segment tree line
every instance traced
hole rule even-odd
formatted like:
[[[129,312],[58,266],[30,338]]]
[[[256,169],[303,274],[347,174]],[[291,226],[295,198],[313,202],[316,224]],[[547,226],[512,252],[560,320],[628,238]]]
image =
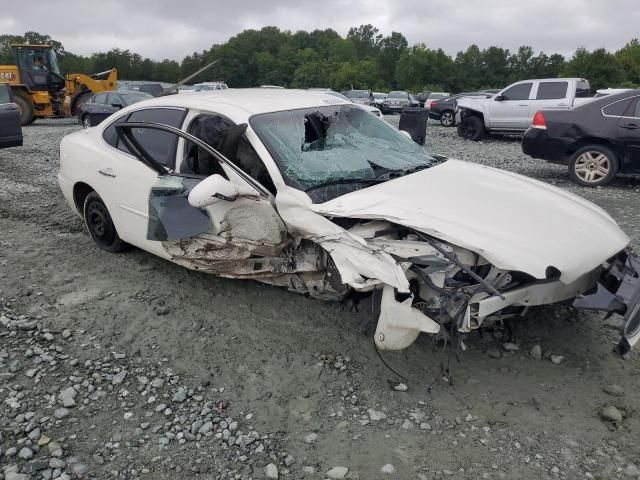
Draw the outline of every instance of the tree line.
[[[290,32],[271,26],[256,30],[246,30],[230,38],[226,43],[213,45],[208,49],[185,56],[180,62],[169,59],[158,61],[118,48],[86,56],[74,54],[48,35],[29,31],[22,35],[0,35],[0,64],[12,64],[16,62],[10,45],[14,43],[52,44],[59,53],[59,63],[64,72],[96,73],[117,67],[120,79],[158,81],[172,83],[192,73],[214,59],[221,59],[219,63],[192,81],[224,80],[230,87],[249,87],[268,84],[294,88],[328,87],[337,90],[353,88],[380,91],[398,90],[459,92],[488,88],[501,88],[515,81],[528,78],[567,77],[581,77],[589,79],[593,88],[640,86],[640,41],[634,38],[618,51],[610,52],[603,48],[590,51],[580,46],[569,59],[558,53],[535,52],[531,46],[521,46],[515,52],[496,46],[481,49],[475,44],[451,57],[440,48],[434,50],[422,43],[409,46],[406,37],[397,31],[385,36],[372,24],[351,28],[345,38],[332,29]]]

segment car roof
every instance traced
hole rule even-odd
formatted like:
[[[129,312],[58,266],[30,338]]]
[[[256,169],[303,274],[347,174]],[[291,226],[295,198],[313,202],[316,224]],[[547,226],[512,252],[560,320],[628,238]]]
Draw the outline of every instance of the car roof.
[[[340,98],[320,91],[295,90],[287,89],[271,89],[249,88],[247,89],[230,89],[210,91],[192,92],[188,94],[174,94],[147,100],[136,104],[136,106],[153,107],[181,107],[206,110],[219,111],[221,107],[234,107],[245,112],[247,117],[252,115],[287,110],[309,108],[328,105],[352,104]]]

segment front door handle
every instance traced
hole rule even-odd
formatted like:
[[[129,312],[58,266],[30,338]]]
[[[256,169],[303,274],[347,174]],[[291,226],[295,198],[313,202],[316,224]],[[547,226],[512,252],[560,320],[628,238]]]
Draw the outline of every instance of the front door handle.
[[[627,124],[621,125],[621,128],[629,129],[630,130],[634,130],[640,128],[640,127],[638,124],[634,123],[631,123]]]
[[[115,178],[116,176],[115,172],[110,168],[105,168],[107,169],[102,169],[98,170],[99,173],[104,176]]]

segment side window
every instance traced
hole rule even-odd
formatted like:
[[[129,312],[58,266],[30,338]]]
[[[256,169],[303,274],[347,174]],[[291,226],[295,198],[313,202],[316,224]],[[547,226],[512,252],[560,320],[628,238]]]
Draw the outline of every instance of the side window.
[[[602,110],[603,114],[609,116],[619,117],[623,115],[630,105],[633,99],[624,99],[611,104],[605,106]]]
[[[568,86],[568,82],[539,82],[536,98],[538,100],[565,99],[567,95]]]
[[[247,124],[237,125],[222,116],[214,115],[202,115],[193,120],[189,128],[189,133],[202,140],[219,152],[250,176],[259,182],[272,193],[276,193],[275,186],[264,164],[249,142],[244,134],[247,128]],[[194,145],[187,144],[185,159],[180,171],[209,176],[216,173],[226,176],[219,163],[206,152]]]
[[[92,103],[104,104],[108,103],[106,102],[107,98],[107,94],[103,93],[102,94],[98,94],[93,97]]]
[[[157,162],[173,170],[175,163],[176,151],[178,138],[175,134],[158,130],[146,129],[133,129],[132,133],[134,137],[140,144],[153,158]],[[128,122],[144,122],[157,123],[179,128],[181,125],[185,115],[185,110],[177,109],[158,108],[134,111],[129,115]],[[127,151],[125,145],[119,145],[119,149]]]
[[[12,103],[11,102],[10,90],[7,84],[0,84],[0,104]]]
[[[180,128],[186,111],[181,109],[161,108],[134,111],[130,115],[121,117],[106,128],[103,133],[104,140],[110,145],[126,153],[130,153],[126,146],[120,142],[115,128],[115,124],[126,122],[149,122],[162,124]],[[149,129],[133,129],[132,134],[140,144],[157,162],[170,168],[174,167],[178,137],[172,133]]]
[[[630,115],[636,118],[640,118],[640,99],[638,99],[636,100],[635,109],[632,115]]]
[[[502,93],[504,100],[525,100],[529,99],[530,92],[532,87],[532,83],[523,83],[514,86],[508,89]]]

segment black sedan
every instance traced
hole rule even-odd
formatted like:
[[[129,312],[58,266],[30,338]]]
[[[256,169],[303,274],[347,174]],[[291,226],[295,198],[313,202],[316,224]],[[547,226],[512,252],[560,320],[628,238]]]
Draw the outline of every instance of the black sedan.
[[[78,121],[85,129],[99,124],[106,118],[121,109],[132,104],[145,100],[155,98],[147,93],[136,91],[113,91],[109,92],[104,92],[94,95],[78,109]]]
[[[23,138],[20,117],[20,112],[17,105],[13,102],[12,90],[9,84],[5,83],[0,83],[0,148],[7,148],[11,147],[22,146],[23,142]]]
[[[429,105],[429,119],[439,120],[442,125],[446,127],[451,127],[455,126],[455,119],[456,99],[466,96],[482,96],[487,97],[492,95],[492,93],[485,91],[479,92],[471,92],[461,93],[444,98],[431,101]]]
[[[540,110],[534,115],[532,125],[525,133],[522,144],[523,153],[533,157],[568,165],[569,173],[572,180],[579,185],[595,187],[608,184],[619,173],[633,173],[640,174],[640,89],[595,99],[569,110]]]

